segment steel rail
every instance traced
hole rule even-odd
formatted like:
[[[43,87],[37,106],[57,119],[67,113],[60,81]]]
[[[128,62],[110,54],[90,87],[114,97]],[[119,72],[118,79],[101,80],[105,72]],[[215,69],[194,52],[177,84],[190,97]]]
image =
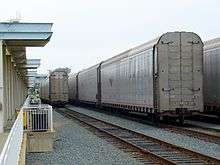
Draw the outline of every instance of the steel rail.
[[[167,129],[169,131],[185,135],[196,138],[209,142],[218,144],[219,146],[220,144],[220,133],[217,132],[213,130],[212,131],[208,129],[206,130],[207,129],[195,128],[197,127],[189,128],[176,126],[168,125],[163,124],[162,126],[161,124],[161,127]]]

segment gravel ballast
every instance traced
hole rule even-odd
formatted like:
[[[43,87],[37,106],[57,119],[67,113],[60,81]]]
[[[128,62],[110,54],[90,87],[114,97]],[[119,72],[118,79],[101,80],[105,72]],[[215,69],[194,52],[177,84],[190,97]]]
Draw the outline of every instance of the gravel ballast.
[[[129,165],[143,164],[137,159],[133,158],[130,154],[125,152],[110,144],[106,141],[98,137],[78,123],[61,115],[54,111],[54,127],[56,131],[56,137],[54,145],[54,151],[45,153],[27,153],[26,158],[26,164],[29,165],[49,165],[47,164],[66,165],[108,165],[112,164],[116,165],[120,165],[124,164]]]
[[[126,119],[120,117],[108,115],[109,114],[99,112],[84,108],[80,107],[76,107],[71,105],[66,106],[72,110],[92,116],[105,121],[120,125],[120,126],[128,128],[156,138],[184,147],[206,155],[214,157],[219,159],[220,157],[220,145],[213,143],[208,142],[195,138],[179,134],[173,132],[167,131],[161,128],[159,128],[145,124],[140,123]]]

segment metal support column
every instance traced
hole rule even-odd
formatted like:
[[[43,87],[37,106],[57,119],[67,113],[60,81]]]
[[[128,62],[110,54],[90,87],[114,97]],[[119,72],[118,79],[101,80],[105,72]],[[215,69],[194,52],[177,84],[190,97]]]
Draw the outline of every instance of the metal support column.
[[[8,108],[9,112],[8,110],[8,122],[11,122],[14,116],[14,111],[12,105],[13,105],[12,102],[13,95],[12,92],[12,71],[11,56],[10,54],[6,54],[7,64],[8,67],[7,68],[8,77],[7,75],[8,92],[8,96],[9,94],[8,99],[9,97],[8,102],[8,106],[9,104]]]
[[[2,133],[4,129],[3,130],[4,126],[4,76],[3,71],[4,73],[3,68],[4,68],[3,65],[3,42],[4,41],[0,40],[0,133]]]
[[[3,94],[3,98],[4,102],[3,100],[4,108],[3,112],[4,116],[4,128],[7,122],[8,116],[8,92],[7,77],[7,64],[5,52],[6,52],[5,49],[5,45],[3,44],[2,48],[3,46],[3,86],[4,86],[3,90],[4,90]]]

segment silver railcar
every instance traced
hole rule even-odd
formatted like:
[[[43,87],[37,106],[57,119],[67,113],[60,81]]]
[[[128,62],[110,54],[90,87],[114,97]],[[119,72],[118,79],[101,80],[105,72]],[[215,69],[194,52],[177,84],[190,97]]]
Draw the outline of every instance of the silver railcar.
[[[51,104],[56,105],[61,105],[66,104],[69,100],[68,95],[69,97],[68,90],[68,73],[69,73],[68,69],[64,68],[58,68],[51,72],[49,76],[49,99],[51,103]]]
[[[163,35],[156,39],[134,48],[123,53],[113,58],[102,63],[101,68],[101,101],[102,105],[122,108],[134,111],[156,114],[160,117],[167,116],[178,117],[182,123],[185,115],[192,115],[193,112],[203,112],[203,44],[199,36],[194,33],[186,32],[171,32]]]
[[[47,78],[41,81],[40,84],[40,97],[43,102],[49,103],[49,79],[47,76]]]
[[[69,77],[68,82],[69,90],[68,94],[69,92],[69,102],[71,103],[75,103],[77,100],[77,79],[76,79],[78,74],[71,74]]]
[[[77,77],[78,85],[78,99],[82,104],[82,102],[92,104],[96,104],[97,100],[97,86],[98,82],[97,77],[97,70],[99,66],[99,64],[96,64],[98,65],[93,66],[78,73]]]
[[[79,100],[96,104],[100,106],[118,108],[122,110],[147,113],[156,119],[165,117],[166,116],[178,118],[180,122],[183,122],[185,116],[191,115],[195,112],[203,112],[203,43],[197,34],[190,32],[168,32],[156,39],[136,47],[128,50],[97,65],[78,73],[78,98]]]
[[[69,95],[68,90],[69,92],[68,85],[68,79],[69,69],[67,68],[59,68],[52,71],[50,72],[48,78],[41,82],[41,89],[40,96],[42,100],[43,101],[49,103],[53,105],[57,105],[57,106],[66,104],[69,100]]]
[[[215,38],[217,39],[214,39],[204,42],[204,96],[205,112],[209,112],[218,114],[219,116],[220,114],[220,68],[220,38]]]

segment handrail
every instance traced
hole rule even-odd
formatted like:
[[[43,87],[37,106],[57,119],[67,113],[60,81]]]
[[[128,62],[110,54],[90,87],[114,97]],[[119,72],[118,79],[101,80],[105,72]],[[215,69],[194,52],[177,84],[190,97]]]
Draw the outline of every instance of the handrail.
[[[29,96],[25,101],[10,131],[0,155],[0,165],[14,165],[18,164],[21,147],[23,138],[23,135],[24,131],[53,131],[53,118],[52,116],[53,110],[52,106],[48,105],[41,104],[37,106],[31,106],[29,103],[29,98],[30,100]]]
[[[15,121],[4,145],[4,147],[1,153],[0,158],[0,165],[14,165],[18,164],[19,160],[19,156],[22,142],[23,136],[23,109],[21,109]]]

